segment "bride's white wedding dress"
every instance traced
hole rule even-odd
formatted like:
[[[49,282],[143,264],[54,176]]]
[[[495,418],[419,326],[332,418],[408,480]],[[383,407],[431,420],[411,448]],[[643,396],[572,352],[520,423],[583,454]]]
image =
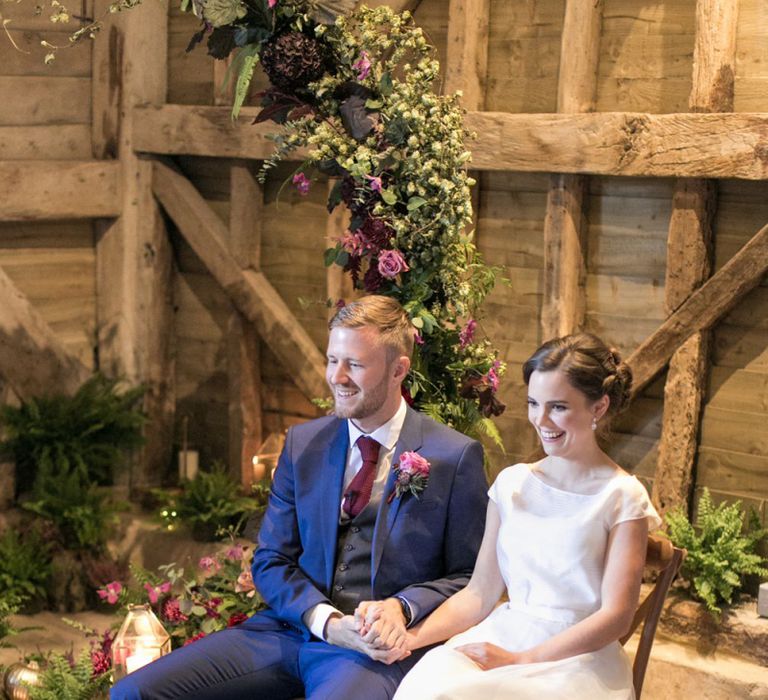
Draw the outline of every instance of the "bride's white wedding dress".
[[[630,661],[617,641],[597,651],[557,661],[510,666],[484,671],[454,647],[468,643],[489,642],[511,651],[527,650],[594,613],[600,606],[603,569],[609,533],[614,524],[647,517],[651,531],[662,524],[643,487],[635,477],[623,474],[611,478],[597,494],[585,495],[559,490],[541,481],[526,464],[517,464],[502,471],[488,493],[498,508],[501,521],[496,552],[510,601],[497,607],[484,621],[429,652],[405,677],[394,700],[543,700],[550,699],[589,700],[629,700],[634,698]]]

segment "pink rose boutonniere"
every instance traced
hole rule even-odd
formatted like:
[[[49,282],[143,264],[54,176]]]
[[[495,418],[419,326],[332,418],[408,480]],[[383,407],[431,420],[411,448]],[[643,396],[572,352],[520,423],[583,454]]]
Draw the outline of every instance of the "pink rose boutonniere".
[[[418,499],[420,494],[427,486],[431,466],[429,461],[412,451],[401,453],[398,463],[393,466],[397,478],[395,488],[389,496],[389,503],[395,497],[400,497],[406,493],[410,493]]]

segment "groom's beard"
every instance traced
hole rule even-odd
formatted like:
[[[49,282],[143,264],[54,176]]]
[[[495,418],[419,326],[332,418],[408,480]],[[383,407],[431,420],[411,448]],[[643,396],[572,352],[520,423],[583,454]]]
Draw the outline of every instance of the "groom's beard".
[[[337,417],[347,419],[364,419],[376,413],[384,404],[388,396],[388,373],[385,374],[381,382],[373,388],[366,391],[361,390],[358,386],[352,383],[345,385],[333,385],[334,401],[334,413]],[[336,399],[336,392],[337,388],[342,390],[347,389],[353,389],[359,392],[353,400],[347,401],[341,406]]]

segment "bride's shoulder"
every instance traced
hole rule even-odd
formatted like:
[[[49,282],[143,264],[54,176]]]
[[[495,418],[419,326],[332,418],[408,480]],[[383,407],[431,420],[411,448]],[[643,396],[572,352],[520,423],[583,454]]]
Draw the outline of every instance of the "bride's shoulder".
[[[496,477],[495,482],[497,484],[505,484],[517,482],[526,477],[530,472],[531,465],[523,463],[518,463],[506,467],[500,471]]]

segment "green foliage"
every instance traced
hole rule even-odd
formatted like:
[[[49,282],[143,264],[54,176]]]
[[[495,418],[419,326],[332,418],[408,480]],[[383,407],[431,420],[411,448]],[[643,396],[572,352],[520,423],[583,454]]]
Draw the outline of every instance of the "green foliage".
[[[50,544],[44,541],[37,528],[31,528],[20,534],[10,529],[6,530],[0,537],[0,601],[33,602],[44,600],[47,594],[47,586],[51,575]],[[0,619],[2,616],[3,607],[0,607]],[[0,631],[3,626],[0,621]]]
[[[0,421],[7,436],[1,447],[12,456],[16,463],[18,491],[25,492],[32,488],[41,469],[49,476],[76,474],[81,481],[107,485],[112,483],[115,467],[122,463],[124,451],[140,445],[142,441],[141,429],[146,419],[137,404],[144,392],[143,386],[120,391],[118,382],[97,374],[83,384],[73,396],[55,396],[32,398],[19,407],[7,406],[0,407]]]
[[[7,640],[19,631],[15,627],[10,620],[10,616],[15,614],[19,611],[22,600],[21,598],[12,593],[0,592],[0,648],[7,648],[12,646]]]
[[[166,508],[174,510],[181,522],[192,528],[193,536],[203,540],[213,540],[218,532],[232,528],[237,532],[248,517],[262,507],[256,499],[242,495],[239,484],[230,477],[221,463],[216,463],[210,472],[200,471],[194,480],[184,482],[182,494],[170,498]]]
[[[92,700],[107,693],[111,683],[111,671],[95,675],[92,661],[88,650],[84,650],[72,665],[65,655],[57,653],[52,653],[48,656],[40,677],[40,685],[29,688],[29,700]]]
[[[116,523],[116,509],[111,503],[107,495],[84,477],[81,471],[74,469],[66,471],[48,462],[40,463],[31,500],[23,503],[24,508],[53,523],[56,527],[61,544],[67,549],[86,550],[99,553],[105,549],[106,542]]]
[[[751,517],[751,530],[744,534],[744,516],[740,501],[729,504],[723,502],[715,506],[706,487],[698,503],[698,516],[695,528],[690,522],[681,507],[666,514],[669,537],[676,546],[685,548],[688,552],[682,568],[682,576],[688,583],[692,594],[704,602],[712,613],[721,613],[719,604],[732,602],[734,593],[742,586],[742,577],[749,574],[768,575],[768,569],[763,566],[765,560],[755,551],[759,542],[768,535],[768,529],[760,528],[754,512]]]

